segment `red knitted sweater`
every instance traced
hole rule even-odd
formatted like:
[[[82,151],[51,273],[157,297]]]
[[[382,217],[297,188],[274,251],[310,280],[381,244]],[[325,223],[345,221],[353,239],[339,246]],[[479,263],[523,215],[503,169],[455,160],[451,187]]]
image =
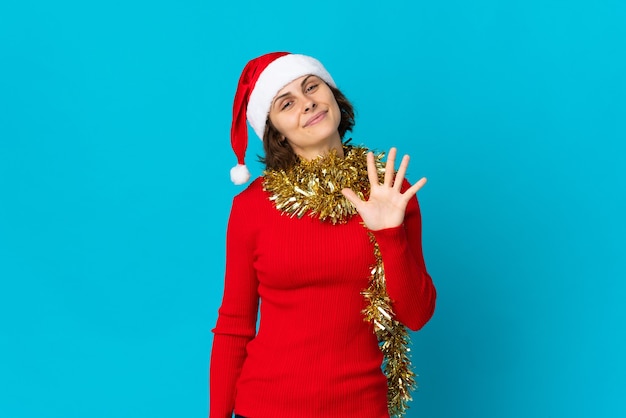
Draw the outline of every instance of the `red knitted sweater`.
[[[233,412],[249,418],[389,418],[386,399],[387,383],[381,368],[382,356],[371,325],[363,320],[361,310],[367,305],[360,292],[368,286],[370,268],[375,262],[372,244],[358,214],[344,224],[333,225],[313,217],[293,218],[277,210],[269,200],[259,177],[244,191],[234,198],[228,226],[224,296],[214,333],[210,370],[210,418],[230,418]],[[421,240],[421,218],[418,203],[415,197],[408,205],[403,226],[374,232],[383,258],[389,295],[398,320],[414,331],[420,328],[433,316],[436,292],[423,260]],[[260,320],[257,332],[257,314],[260,300]]]

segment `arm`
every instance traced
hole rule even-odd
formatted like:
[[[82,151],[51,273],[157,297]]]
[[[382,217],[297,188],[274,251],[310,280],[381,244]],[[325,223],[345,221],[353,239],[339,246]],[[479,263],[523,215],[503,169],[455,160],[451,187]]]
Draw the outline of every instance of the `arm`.
[[[432,281],[426,270],[422,253],[421,234],[421,217],[416,194],[427,181],[424,177],[412,186],[404,178],[410,158],[405,155],[402,160],[398,172],[393,169],[397,150],[391,147],[388,155],[383,182],[379,181],[373,153],[368,153],[368,175],[371,187],[368,201],[363,201],[351,189],[343,189],[342,193],[353,204],[367,226],[374,235],[380,248],[385,269],[387,292],[391,299],[397,319],[411,329],[416,330],[422,327],[433,315],[436,294]]]
[[[422,248],[422,236],[421,215],[417,199],[415,195],[409,202],[407,206],[403,224],[396,227],[372,231],[379,246],[384,264],[387,289],[397,320],[413,330],[417,330],[423,327],[433,315],[435,307],[436,291],[431,278],[426,269]],[[405,180],[403,188],[407,189],[410,185]]]
[[[214,335],[210,367],[210,418],[231,418],[233,410],[236,386],[246,355],[246,345],[255,336],[258,305],[257,278],[253,268],[254,232],[250,218],[250,212],[245,209],[249,207],[241,195],[234,198],[227,230],[225,283],[222,304],[219,310],[217,324],[213,330]]]

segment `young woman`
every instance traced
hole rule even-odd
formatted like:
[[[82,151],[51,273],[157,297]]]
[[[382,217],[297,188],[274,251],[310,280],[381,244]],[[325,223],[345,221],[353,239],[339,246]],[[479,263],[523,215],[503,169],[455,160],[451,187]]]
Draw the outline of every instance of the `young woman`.
[[[406,155],[394,172],[396,150],[392,147],[385,161],[362,147],[352,146],[343,139],[354,124],[354,110],[321,63],[312,57],[286,53],[271,53],[251,60],[243,70],[235,97],[231,141],[239,164],[230,172],[234,183],[244,184],[250,177],[243,161],[247,144],[247,121],[264,143],[266,171],[234,199],[228,224],[224,296],[214,332],[210,371],[210,418],[229,418],[233,415],[248,418],[382,418],[404,414],[414,382],[407,351],[408,336],[404,326],[417,331],[433,316],[436,292],[423,260],[421,238],[421,218],[416,193],[426,183],[424,178],[411,186],[404,178],[409,160]]]

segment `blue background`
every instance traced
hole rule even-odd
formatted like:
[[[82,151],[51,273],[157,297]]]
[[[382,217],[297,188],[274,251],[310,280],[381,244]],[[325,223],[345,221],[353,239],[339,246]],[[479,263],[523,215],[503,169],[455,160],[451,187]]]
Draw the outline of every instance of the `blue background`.
[[[412,156],[409,179],[430,178],[419,195],[423,213],[425,257],[439,292],[437,312],[423,330],[413,335],[415,364],[421,384],[407,417],[626,417],[625,253],[626,7],[624,1],[486,1],[287,2],[131,1],[6,1],[0,5],[0,413],[4,417],[201,417],[207,415],[207,373],[213,328],[222,292],[225,228],[232,197],[242,189],[231,184],[227,173],[235,161],[229,142],[232,101],[239,73],[248,60],[268,51],[285,50],[319,57],[358,110],[354,141],[382,150],[394,145]],[[248,162],[255,177],[262,171],[254,156],[262,151],[260,141],[251,136]]]

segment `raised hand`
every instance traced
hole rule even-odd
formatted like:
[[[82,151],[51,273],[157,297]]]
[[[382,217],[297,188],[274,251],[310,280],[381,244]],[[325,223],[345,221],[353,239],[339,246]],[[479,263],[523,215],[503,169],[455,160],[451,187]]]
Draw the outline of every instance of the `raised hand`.
[[[409,161],[409,156],[405,155],[401,162],[398,172],[394,174],[395,167],[396,147],[390,149],[386,162],[384,179],[383,184],[379,183],[373,152],[368,152],[367,159],[368,176],[371,189],[368,201],[361,200],[353,190],[347,188],[342,190],[342,194],[353,204],[367,227],[372,231],[396,227],[402,224],[406,207],[411,198],[423,187],[428,179],[422,178],[403,193],[401,189]]]

